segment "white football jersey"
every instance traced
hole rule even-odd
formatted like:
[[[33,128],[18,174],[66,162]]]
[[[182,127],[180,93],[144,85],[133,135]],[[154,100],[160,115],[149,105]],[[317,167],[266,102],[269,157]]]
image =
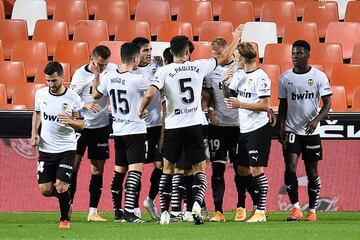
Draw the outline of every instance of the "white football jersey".
[[[214,110],[217,116],[218,126],[238,126],[239,122],[238,109],[231,109],[227,108],[224,101],[223,86],[222,82],[225,72],[229,69],[233,69],[233,71],[243,71],[245,75],[245,73],[242,69],[238,69],[236,62],[232,62],[228,64],[223,66],[218,65],[214,71],[209,74],[205,77],[205,88],[212,88],[213,92],[215,107],[214,105]]]
[[[148,114],[145,120],[147,124],[147,127],[151,127],[160,126],[162,125],[162,121],[161,102],[161,94],[158,92],[152,99],[148,107],[147,106]],[[145,77],[149,82],[150,85],[150,81],[153,77],[156,71],[159,67],[159,65],[157,65],[155,61],[153,61],[147,65],[142,67],[138,66],[136,70],[134,70],[134,73],[140,74],[145,76]]]
[[[303,74],[297,74],[293,72],[293,69],[288,70],[280,76],[279,87],[279,99],[287,99],[287,114],[285,124],[285,130],[300,135],[305,135],[306,124],[317,116],[320,99],[323,96],[332,95],[331,87],[328,79],[324,73],[317,69],[311,67],[309,71]],[[312,134],[312,135],[320,134],[320,123]]]
[[[81,114],[86,122],[86,127],[91,129],[96,128],[100,128],[109,125],[108,101],[108,97],[104,97],[96,100],[92,98],[92,86],[95,76],[88,68],[88,64],[82,66],[76,70],[72,78],[70,88],[76,92],[81,98],[83,102],[93,102],[98,104],[101,106],[101,110],[99,112],[95,113],[92,111],[84,109]],[[104,71],[100,75],[100,81],[102,81],[103,76],[107,74],[109,71],[113,71],[117,69],[117,64],[109,63]]]
[[[75,136],[75,132],[73,128],[59,122],[58,119],[58,115],[63,112],[70,116],[72,116],[73,111],[77,111],[82,108],[80,96],[70,89],[66,88],[66,91],[61,95],[53,95],[47,86],[36,91],[35,98],[35,111],[41,113],[41,129],[39,149],[40,151],[48,153],[58,153],[72,150],[76,150],[77,142]]]
[[[246,103],[256,103],[262,98],[266,97],[270,97],[270,93],[271,81],[264,71],[259,68],[253,71],[245,73],[241,71],[236,72],[230,80],[229,88],[237,92],[238,94],[238,101]],[[266,112],[262,111],[255,111],[244,109],[238,109],[239,114],[240,132],[243,133],[251,132],[260,128],[268,123],[269,119]]]
[[[109,95],[113,120],[113,136],[120,136],[146,133],[146,122],[138,116],[140,107],[144,92],[149,86],[149,82],[143,75],[135,74],[131,72],[120,72],[116,70],[105,75],[97,88],[98,92],[108,97]]]
[[[217,60],[214,58],[205,60],[189,61],[182,63],[173,63],[159,68],[151,82],[151,84],[160,90],[163,90],[167,100],[166,103],[167,111],[165,121],[165,129],[172,129],[190,126],[199,125],[203,123],[203,112],[201,106],[201,94],[204,77],[216,68],[217,64]]]

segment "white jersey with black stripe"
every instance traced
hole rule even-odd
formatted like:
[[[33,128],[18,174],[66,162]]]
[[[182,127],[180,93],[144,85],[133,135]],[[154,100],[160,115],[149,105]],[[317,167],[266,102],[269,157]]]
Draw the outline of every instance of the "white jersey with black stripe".
[[[216,68],[217,64],[217,60],[213,58],[210,59],[193,61],[187,61],[183,63],[173,63],[159,68],[151,82],[151,84],[160,90],[162,89],[167,100],[166,103],[167,111],[165,121],[165,129],[173,129],[203,124],[203,112],[201,106],[201,95],[204,77]]]
[[[73,112],[81,109],[81,99],[75,92],[70,89],[66,89],[64,93],[60,95],[55,95],[50,92],[47,86],[36,91],[35,98],[35,111],[41,113],[41,130],[39,147],[39,151],[50,153],[58,153],[72,150],[76,150],[77,142],[75,136],[75,132],[73,128],[59,122],[58,117],[59,113],[65,112],[68,116],[72,116]]]
[[[84,110],[80,112],[86,122],[86,127],[91,129],[96,128],[100,128],[109,125],[108,101],[108,97],[104,97],[96,100],[92,98],[92,89],[93,81],[95,78],[95,74],[88,70],[88,64],[82,66],[76,70],[72,78],[70,88],[76,92],[81,98],[82,102],[91,102],[99,104],[101,106],[101,110],[99,112],[95,113],[92,111],[84,109]],[[117,64],[109,63],[104,71],[100,75],[100,81],[102,81],[103,76],[107,74],[111,71],[115,71],[117,68]]]
[[[237,92],[238,96],[238,101],[246,103],[256,103],[262,98],[266,97],[270,97],[270,93],[271,81],[264,71],[259,68],[255,70],[244,74],[243,72],[236,72],[230,80],[229,88]],[[266,112],[262,111],[255,111],[244,109],[238,109],[239,114],[240,132],[243,133],[251,132],[260,128],[268,123],[269,119]]]
[[[104,97],[109,95],[113,120],[113,136],[120,136],[146,133],[146,122],[138,116],[141,103],[144,93],[149,86],[149,81],[142,75],[129,72],[120,72],[117,70],[111,72],[103,77],[103,79],[97,89],[99,93],[103,94]]]
[[[320,99],[322,96],[333,95],[329,81],[324,72],[311,67],[308,72],[301,74],[294,73],[293,69],[288,70],[280,76],[279,87],[279,99],[287,99],[287,114],[285,124],[285,131],[290,131],[299,135],[306,135],[306,124],[318,115],[318,111]],[[315,131],[310,135],[316,135],[320,133],[320,122]]]

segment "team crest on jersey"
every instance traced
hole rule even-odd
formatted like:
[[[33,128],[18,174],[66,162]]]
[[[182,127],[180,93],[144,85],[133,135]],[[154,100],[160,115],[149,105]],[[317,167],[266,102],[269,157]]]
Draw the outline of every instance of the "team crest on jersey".
[[[62,108],[65,112],[68,108],[68,104],[67,103],[63,103],[62,106]]]
[[[313,79],[309,79],[308,81],[308,85],[311,86],[314,84],[314,80]]]
[[[152,74],[154,75],[157,69],[155,68],[152,69]]]
[[[253,80],[251,79],[249,79],[245,82],[249,85],[251,84]]]

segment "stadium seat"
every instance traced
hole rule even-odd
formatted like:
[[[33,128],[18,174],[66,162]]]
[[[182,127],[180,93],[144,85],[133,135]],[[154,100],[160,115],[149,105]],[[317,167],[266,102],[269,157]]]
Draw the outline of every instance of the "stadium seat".
[[[47,12],[48,16],[52,16],[54,12],[56,6],[59,1],[60,0],[46,0],[47,10]]]
[[[20,83],[26,83],[27,79],[26,80],[25,69],[23,62],[19,62],[3,61],[5,62],[0,62],[0,68],[1,76],[0,83],[4,83],[6,86],[7,96],[10,100],[13,96],[16,85]]]
[[[24,63],[26,76],[29,77],[34,77],[39,67],[42,63],[47,62],[48,58],[47,54],[46,43],[41,41],[22,40],[20,41],[15,42],[11,58],[11,61],[21,61]]]
[[[302,19],[304,14],[304,10],[307,3],[311,1],[315,1],[313,0],[294,0],[296,12],[297,17]]]
[[[48,56],[53,56],[55,51],[56,46],[59,41],[67,41],[69,38],[68,30],[66,22],[59,21],[53,20],[38,20],[35,26],[34,34],[33,36],[33,40],[38,41],[42,41],[46,42],[48,54]]]
[[[120,64],[121,62],[121,54],[120,56],[121,45],[125,42],[123,41],[102,41],[97,44],[99,45],[103,45],[107,46],[110,50],[111,51],[111,55],[109,61],[109,62],[117,64]]]
[[[35,76],[34,83],[41,83],[45,84],[46,83],[46,79],[44,71],[45,67],[47,63],[43,63],[43,64],[39,66],[38,70]],[[69,82],[71,81],[71,77],[70,64],[61,62],[59,63],[62,65],[64,73],[64,82]]]
[[[202,23],[199,37],[199,41],[210,41],[216,37],[222,37],[226,39],[229,44],[232,40],[233,39],[232,35],[233,30],[234,31],[232,23],[227,21],[206,21]]]
[[[342,64],[343,62],[341,45],[340,45],[336,43],[319,43],[315,44],[311,44],[311,50],[310,54],[309,63],[319,64],[326,65],[331,65]]]
[[[291,44],[297,40],[305,40],[311,45],[316,44],[314,43],[319,43],[319,38],[318,31],[316,23],[308,22],[292,22],[294,21],[286,23],[282,43],[287,43]]]
[[[170,43],[168,42],[161,42],[155,41],[157,42],[151,42],[152,52],[152,56],[161,56],[161,57],[163,56],[163,52],[166,48],[170,47]]]
[[[277,1],[269,0],[264,3],[261,12],[260,17],[260,21],[265,22],[275,22],[277,27],[277,33],[280,38],[284,35],[284,31],[286,23],[290,21],[296,21],[297,19],[295,9],[295,5],[293,1]]]
[[[0,104],[7,104],[7,100],[6,85],[4,83],[0,83]]]
[[[352,111],[356,111],[360,112],[360,87],[356,87],[358,88],[355,88],[353,96],[352,104],[351,109]]]
[[[161,1],[165,1],[169,2],[170,6],[171,17],[172,16],[177,16],[179,12],[179,8],[182,2],[186,1],[190,2],[188,1],[194,1],[192,0],[163,0]]]
[[[131,41],[136,37],[144,37],[150,40],[151,39],[150,28],[149,23],[146,21],[132,21],[128,20],[130,21],[119,21],[118,24],[116,31],[115,38],[116,41]]]
[[[73,74],[78,67],[88,62],[89,60],[89,49],[88,44],[87,42],[71,41],[63,41],[58,43],[54,56],[54,61],[69,63],[70,65],[71,75],[74,75]]]
[[[336,112],[346,112],[347,110],[347,104],[346,95],[346,91],[344,86],[333,85],[331,86],[333,94],[331,97],[331,109]]]
[[[335,2],[310,1],[306,5],[304,10],[304,14],[303,21],[308,22],[315,22],[317,25],[319,33],[319,38],[324,38],[326,34],[327,27],[330,22],[338,22],[339,20],[337,3]]]
[[[26,105],[10,104],[0,104],[0,110],[26,110]]]
[[[280,44],[270,44],[266,45],[264,54],[263,63],[268,64],[276,64],[280,65],[284,63],[291,63],[292,65],[292,59],[291,55],[292,49],[292,44],[287,44],[284,43]]]
[[[191,55],[191,60],[205,59],[213,57],[212,56],[211,46],[210,42],[195,42],[195,41],[193,42],[194,46],[194,51]]]
[[[99,2],[95,15],[95,20],[105,20],[107,23],[109,34],[109,35],[114,36],[116,32],[116,28],[118,24],[119,21],[126,20],[130,20],[130,16],[128,2],[127,0],[103,0]]]
[[[233,0],[210,0],[212,5],[213,16],[214,16],[218,17],[220,14],[222,7],[225,2],[230,2]]]
[[[183,2],[182,2],[179,8],[179,12],[178,16],[177,21],[188,22],[190,22],[193,28],[193,32],[194,36],[199,36],[202,22],[207,21],[212,21],[213,19],[212,6],[210,1],[204,1],[206,2],[200,1],[185,1]]]
[[[253,42],[257,43],[259,51],[258,56],[259,54],[259,58],[263,58],[264,56],[265,45],[272,43],[277,43],[278,38],[277,37],[277,33],[276,24],[273,22],[248,22],[244,24],[244,28],[242,34],[241,41],[246,42]]]
[[[342,65],[337,65],[333,70],[330,77],[330,81],[331,85],[340,85],[345,86],[347,97],[347,105],[351,107],[352,103],[355,88],[356,88],[360,86],[360,65],[346,64],[340,64]]]
[[[255,18],[258,19],[260,19],[260,15],[261,15],[262,8],[266,0],[251,0],[253,6]]]
[[[26,40],[28,39],[26,22],[25,20],[5,19],[0,19],[0,39],[2,40],[2,44],[4,57],[6,59],[10,59],[14,43],[19,40]]]
[[[259,64],[259,66],[267,75],[270,78],[271,82],[270,106],[279,106],[278,93],[278,85],[280,74],[280,69],[279,65],[275,64]]]
[[[4,5],[2,1],[0,1],[0,19],[5,19],[5,12]]]
[[[345,22],[360,22],[360,13],[359,15],[360,9],[360,1],[351,1],[347,3],[347,5],[345,15]]]
[[[12,100],[12,104],[22,105],[26,105],[26,109],[34,109],[35,101],[34,102],[35,96],[35,91],[46,86],[45,84],[31,83],[20,83],[22,84],[17,84],[14,93]]]
[[[88,7],[88,11],[89,15],[95,15],[97,8],[99,3],[103,1],[104,0],[86,0],[87,2]]]
[[[164,21],[160,26],[159,31],[157,34],[157,41],[170,41],[174,36],[179,35],[183,35],[187,36],[191,40],[193,40],[193,35],[192,28],[191,24],[186,22],[170,21]]]
[[[170,11],[170,7],[169,3],[165,1],[153,0],[140,0],[138,3],[135,14],[135,20],[140,21],[148,21],[150,25],[150,27],[151,35],[155,35],[158,33],[161,22],[166,21],[170,21],[171,19]]]
[[[34,32],[35,25],[37,21],[38,20],[47,19],[47,13],[46,2],[43,0],[30,0],[32,1],[26,0],[19,0],[14,3],[13,11],[12,12],[11,19],[22,19],[26,21],[27,23],[28,36],[32,36]]]
[[[5,13],[6,16],[11,16],[12,11],[14,3],[17,0],[3,0]]]
[[[328,1],[333,1],[337,3],[338,7],[338,12],[339,18],[340,20],[344,20],[346,9],[348,2],[352,1],[354,0],[325,0]]]
[[[79,20],[75,25],[73,39],[77,41],[86,41],[88,44],[90,53],[92,52],[93,48],[95,48],[96,47],[98,42],[101,41],[105,41],[109,40],[109,35],[106,21],[102,20]]]
[[[4,61],[4,56],[3,51],[2,42],[0,39],[0,62],[3,61]]]
[[[128,0],[129,6],[130,15],[133,16],[135,15],[137,5],[139,1],[140,0]]]
[[[61,0],[61,4],[57,4],[54,11],[53,18],[54,20],[65,21],[68,25],[69,34],[73,34],[74,32],[75,23],[80,20],[88,20],[88,11],[87,2],[82,0]]]
[[[232,22],[234,28],[236,28],[239,24],[243,24],[246,22],[251,22],[255,21],[255,17],[254,12],[253,5],[251,1],[224,1],[222,5],[221,11],[219,16],[219,20],[222,21],[228,21]]]
[[[358,42],[360,42],[360,23],[354,22],[333,22],[329,24],[326,33],[325,43],[337,43],[341,44],[342,48],[343,56],[344,59],[350,59],[353,51],[354,45]]]
[[[358,44],[357,42],[354,46],[352,55],[351,59],[351,63],[354,64],[360,64],[360,41]]]

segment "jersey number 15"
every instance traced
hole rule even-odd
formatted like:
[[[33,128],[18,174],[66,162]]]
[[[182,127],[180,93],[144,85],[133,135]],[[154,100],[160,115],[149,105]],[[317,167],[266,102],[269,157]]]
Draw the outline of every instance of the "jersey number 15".
[[[111,89],[110,91],[111,101],[113,105],[114,112],[116,113],[119,111],[123,114],[128,114],[130,110],[128,101],[124,96],[126,95],[126,91],[124,90],[119,90]]]

